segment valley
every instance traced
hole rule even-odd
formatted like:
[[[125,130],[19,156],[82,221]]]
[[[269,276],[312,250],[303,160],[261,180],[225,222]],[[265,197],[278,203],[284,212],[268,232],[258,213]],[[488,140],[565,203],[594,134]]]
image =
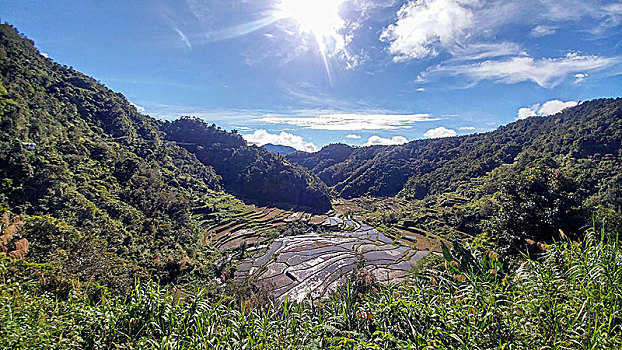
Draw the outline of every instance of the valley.
[[[328,297],[342,286],[353,273],[363,273],[381,283],[400,283],[406,279],[417,262],[430,254],[441,255],[440,241],[451,247],[450,242],[422,229],[398,225],[385,233],[369,225],[379,213],[361,208],[357,203],[370,203],[370,199],[338,200],[334,209],[322,215],[267,207],[247,206],[245,211],[227,221],[207,228],[202,239],[202,244],[212,246],[224,253],[223,261],[232,267],[215,276],[219,284],[251,285],[260,292],[281,300],[286,299],[300,302],[308,297],[319,299]],[[390,198],[376,202],[385,210],[397,210],[396,200]]]
[[[0,340],[0,349],[138,349],[147,348],[186,349],[471,349],[605,349],[622,347],[622,257],[619,235],[622,231],[622,98],[593,99],[549,115],[520,119],[486,133],[411,141],[405,144],[352,146],[332,143],[311,154],[272,144],[262,148],[250,143],[235,130],[227,131],[202,117],[180,116],[173,120],[152,118],[122,95],[77,70],[54,62],[13,26],[0,24]]]

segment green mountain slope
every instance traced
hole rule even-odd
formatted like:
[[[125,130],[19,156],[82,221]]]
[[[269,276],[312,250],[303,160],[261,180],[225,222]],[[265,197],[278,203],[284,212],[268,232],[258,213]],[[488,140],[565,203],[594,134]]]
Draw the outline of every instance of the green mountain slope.
[[[97,255],[120,258],[127,263],[169,278],[180,273],[178,262],[187,256],[197,267],[207,263],[206,248],[199,245],[199,226],[195,211],[206,217],[219,211],[216,203],[223,202],[232,206],[238,203],[231,197],[219,192],[221,178],[211,167],[205,166],[183,148],[163,139],[156,120],[140,114],[125,98],[75,70],[59,65],[39,54],[31,41],[20,36],[14,28],[4,23],[0,29],[0,203],[15,214],[50,215],[64,222],[43,219],[42,227],[31,227],[25,235],[32,244],[41,244],[41,250],[56,254],[68,250],[69,238],[63,236],[64,244],[48,244],[55,234],[81,236],[77,245],[86,247],[97,244]],[[64,258],[68,264],[89,258],[90,253],[72,251],[78,255]],[[157,256],[170,257],[165,265],[152,263]],[[88,276],[88,265],[80,274]],[[115,270],[114,265],[100,271]],[[205,273],[196,268],[198,275]]]
[[[324,147],[319,151],[314,153],[301,152],[301,151],[287,155],[287,159],[297,163],[311,170],[318,175],[319,178],[329,186],[333,186],[344,180],[343,176],[339,177],[334,177],[335,171],[340,167],[332,167],[343,162],[353,153],[356,148],[354,147],[343,144],[331,144]],[[346,174],[343,171],[339,171],[338,174]]]
[[[509,170],[503,170],[504,175],[515,175],[538,164],[543,164],[551,168],[566,169],[582,173],[590,196],[597,196],[613,206],[620,207],[622,175],[622,99],[604,99],[586,102],[552,116],[531,118],[515,122],[489,133],[432,140],[419,140],[398,146],[380,146],[353,148],[342,145],[331,145],[312,155],[299,152],[286,157],[312,170],[340,196],[348,198],[365,195],[380,196],[400,195],[406,198],[422,199],[429,195],[452,191],[464,183],[483,178],[494,170],[500,171],[509,165]]]
[[[283,202],[291,206],[306,205],[324,209],[330,207],[326,187],[307,170],[297,166],[285,167],[281,158],[247,146],[238,135],[212,130],[203,122],[187,119],[171,123],[165,123],[139,113],[123,96],[108,89],[91,78],[42,56],[30,41],[8,24],[2,24],[0,31],[0,210],[31,217],[20,233],[41,256],[40,261],[59,261],[62,268],[82,278],[115,283],[126,278],[129,286],[136,273],[150,273],[164,281],[212,280],[211,264],[214,257],[213,251],[201,244],[202,222],[220,220],[244,210],[244,204],[221,190],[226,189],[249,198],[250,187],[262,196],[261,187],[273,189],[283,185],[299,189],[295,196],[279,197],[280,192],[267,199]],[[199,158],[172,140],[180,140],[175,133],[166,136],[163,131],[174,127],[183,134],[194,135],[184,127],[199,127],[197,142],[218,152],[222,158],[213,159],[214,167],[203,157]],[[121,277],[121,269],[132,272]]]
[[[312,172],[296,164],[291,164],[279,156],[269,152],[263,147],[248,146],[241,136],[236,133],[228,133],[213,125],[209,125],[200,119],[187,117],[171,122],[165,122],[160,129],[165,133],[165,139],[174,141],[192,153],[203,163],[214,167],[215,171],[222,176],[222,183],[227,191],[245,199],[249,199],[264,205],[288,207],[295,206],[302,206],[312,210],[323,212],[331,207],[328,189]]]

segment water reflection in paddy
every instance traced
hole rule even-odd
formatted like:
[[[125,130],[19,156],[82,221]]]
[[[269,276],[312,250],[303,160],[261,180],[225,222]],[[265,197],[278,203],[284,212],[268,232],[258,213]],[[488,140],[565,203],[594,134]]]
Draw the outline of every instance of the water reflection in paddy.
[[[282,299],[286,297],[292,300],[301,301],[310,293],[315,298],[319,298],[334,290],[342,282],[344,275],[358,267],[364,268],[372,274],[380,281],[398,282],[404,279],[411,267],[420,259],[430,253],[426,250],[418,251],[408,246],[401,245],[387,237],[381,232],[365,224],[354,222],[357,230],[346,232],[332,232],[328,234],[309,234],[277,238],[269,247],[265,253],[247,259],[240,264],[236,273],[237,282],[249,279],[259,287],[269,291],[274,296]],[[340,219],[329,218],[324,222],[328,227],[344,222]]]

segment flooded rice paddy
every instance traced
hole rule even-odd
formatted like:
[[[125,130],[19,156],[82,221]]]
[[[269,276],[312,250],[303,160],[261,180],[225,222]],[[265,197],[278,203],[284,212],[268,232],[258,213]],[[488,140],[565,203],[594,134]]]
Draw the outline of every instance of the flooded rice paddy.
[[[353,219],[345,220],[335,217],[329,217],[324,220],[323,225],[329,227],[348,227],[349,230],[337,230],[322,234],[316,233],[277,238],[262,252],[244,260],[239,264],[235,276],[236,282],[252,281],[259,288],[280,299],[300,301],[309,295],[314,298],[321,298],[337,289],[348,273],[356,269],[364,269],[381,282],[398,282],[404,279],[413,265],[419,260],[429,254],[429,250],[420,250],[395,242],[376,229]]]

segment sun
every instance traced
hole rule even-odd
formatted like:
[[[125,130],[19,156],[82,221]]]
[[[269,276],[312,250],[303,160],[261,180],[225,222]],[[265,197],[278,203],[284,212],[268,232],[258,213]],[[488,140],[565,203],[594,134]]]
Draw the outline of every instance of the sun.
[[[344,20],[339,16],[339,9],[341,5],[345,0],[282,0],[277,6],[277,17],[282,18],[291,18],[298,24],[299,32],[314,35],[322,52],[326,49],[327,44],[334,46],[338,46],[342,45],[341,40],[342,36],[339,34],[339,30],[343,28],[345,24]]]

